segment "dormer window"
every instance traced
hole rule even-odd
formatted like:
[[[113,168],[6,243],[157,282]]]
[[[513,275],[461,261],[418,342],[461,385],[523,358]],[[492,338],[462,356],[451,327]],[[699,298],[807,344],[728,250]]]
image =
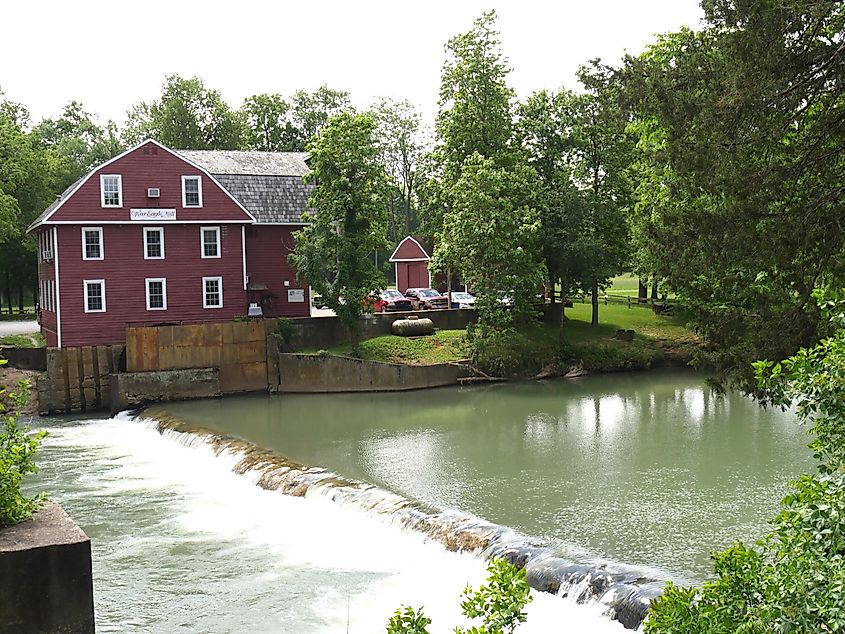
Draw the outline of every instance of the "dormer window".
[[[202,188],[200,176],[182,176],[182,203],[184,208],[195,207],[202,207]]]
[[[101,189],[101,205],[105,208],[112,207],[117,208],[122,207],[122,175],[100,175]]]

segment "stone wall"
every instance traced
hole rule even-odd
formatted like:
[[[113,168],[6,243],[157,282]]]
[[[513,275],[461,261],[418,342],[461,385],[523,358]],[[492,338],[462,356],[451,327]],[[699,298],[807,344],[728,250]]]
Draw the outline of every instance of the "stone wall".
[[[32,519],[14,526],[0,529],[0,631],[6,634],[66,633],[85,634],[94,633],[94,611],[90,540],[57,504],[49,502]]]
[[[293,354],[279,354],[278,359],[278,375],[269,387],[272,392],[311,393],[373,391],[394,391],[418,389],[451,385],[457,385],[459,378],[470,376],[472,372],[465,366],[458,364],[441,364],[425,366],[412,366],[332,356]]]
[[[215,368],[192,369],[114,374],[110,376],[111,412],[115,413],[122,410],[153,403],[220,396],[222,392],[220,382],[219,370]]]

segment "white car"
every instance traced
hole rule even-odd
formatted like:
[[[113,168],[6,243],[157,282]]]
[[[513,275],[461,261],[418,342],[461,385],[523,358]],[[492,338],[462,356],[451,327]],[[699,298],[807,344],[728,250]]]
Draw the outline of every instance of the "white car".
[[[468,292],[452,292],[450,295],[450,308],[469,309],[473,309],[475,306],[475,302],[476,298]]]

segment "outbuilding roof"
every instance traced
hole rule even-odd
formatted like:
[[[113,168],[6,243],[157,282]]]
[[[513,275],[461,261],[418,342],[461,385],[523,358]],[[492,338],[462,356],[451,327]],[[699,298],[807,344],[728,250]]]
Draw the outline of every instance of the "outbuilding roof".
[[[247,151],[183,150],[178,153],[206,170],[261,223],[302,223],[302,213],[308,209],[308,200],[314,185],[306,185],[301,178],[310,171],[306,163],[308,154],[301,152],[267,152]]]

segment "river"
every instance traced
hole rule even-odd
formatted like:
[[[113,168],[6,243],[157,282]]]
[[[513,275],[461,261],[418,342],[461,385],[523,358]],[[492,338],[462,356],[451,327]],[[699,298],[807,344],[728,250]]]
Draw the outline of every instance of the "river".
[[[806,434],[789,413],[763,409],[737,393],[718,398],[696,374],[674,371],[390,394],[252,396],[172,404],[156,409],[185,422],[246,440],[291,459],[373,486],[391,500],[410,500],[432,508],[465,514],[511,530],[529,548],[577,564],[630,571],[653,580],[697,581],[708,575],[708,550],[762,536],[789,479],[811,466]],[[113,420],[41,420],[51,432],[42,451],[42,471],[29,486],[47,488],[92,538],[98,631],[156,632],[380,632],[393,609],[402,603],[423,607],[435,620],[431,631],[450,631],[459,621],[459,595],[464,585],[483,581],[484,562],[473,554],[448,552],[437,540],[394,521],[359,504],[361,491],[347,487],[343,496],[329,495],[319,486],[298,498],[256,486],[257,471],[232,472],[241,457],[181,433],[158,433],[151,422],[122,415]],[[536,591],[523,632],[623,632],[623,627],[601,615],[606,607],[595,602],[582,605]]]

